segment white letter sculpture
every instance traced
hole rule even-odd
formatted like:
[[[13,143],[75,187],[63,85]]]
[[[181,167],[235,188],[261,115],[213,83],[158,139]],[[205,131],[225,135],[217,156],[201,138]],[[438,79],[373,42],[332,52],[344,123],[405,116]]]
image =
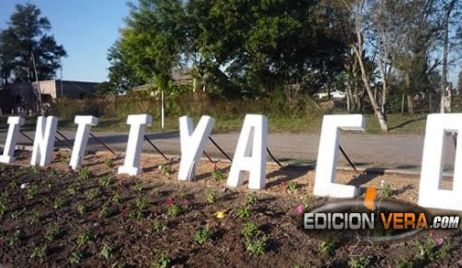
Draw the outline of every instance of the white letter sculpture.
[[[443,149],[445,132],[449,130],[458,132],[457,144],[462,145],[462,114],[430,114],[427,118],[426,130],[422,163],[422,167],[419,190],[419,194],[418,205],[425,207],[452,210],[462,211],[462,149],[459,145],[456,150],[454,167],[453,184],[452,190],[439,189],[439,184],[442,177],[442,171]]]
[[[242,184],[242,171],[249,171],[249,189],[264,189],[266,182],[266,162],[267,158],[266,154],[267,142],[267,127],[268,125],[266,116],[260,115],[248,114],[245,118],[243,126],[240,134],[232,164],[227,182],[228,187],[236,187]]]
[[[195,167],[200,158],[205,148],[204,148],[208,138],[210,136],[215,120],[209,116],[202,116],[195,130],[193,128],[193,124],[192,119],[186,116],[184,116],[179,118],[180,129],[181,158],[178,175],[178,179],[182,181],[193,180],[195,173]]]
[[[131,176],[137,175],[141,172],[141,168],[139,164],[141,151],[145,130],[146,125],[150,126],[152,123],[152,116],[145,114],[139,115],[129,115],[127,120],[127,124],[131,125],[128,140],[124,163],[124,165],[118,168],[118,174],[127,174]]]
[[[364,121],[362,115],[327,115],[323,117],[322,129],[321,133],[317,160],[314,190],[313,194],[317,196],[327,196],[339,198],[351,198],[355,196],[356,192],[356,188],[352,186],[337,184],[335,182],[336,169],[335,165],[337,157],[339,143],[338,139],[339,129],[352,130],[364,130]]]
[[[58,118],[53,116],[44,117],[40,115],[37,120],[37,124],[32,154],[31,161],[31,165],[39,165],[43,167],[51,162],[52,158],[52,154],[58,121]]]
[[[77,131],[75,137],[72,153],[70,161],[70,165],[73,170],[76,170],[80,165],[85,153],[87,145],[91,127],[96,126],[98,122],[98,118],[91,116],[76,116],[74,121],[78,126]]]
[[[1,163],[10,164],[15,161],[14,152],[15,148],[19,134],[20,128],[24,123],[24,119],[20,117],[9,117],[8,120],[9,127],[3,153],[0,157],[0,161]]]

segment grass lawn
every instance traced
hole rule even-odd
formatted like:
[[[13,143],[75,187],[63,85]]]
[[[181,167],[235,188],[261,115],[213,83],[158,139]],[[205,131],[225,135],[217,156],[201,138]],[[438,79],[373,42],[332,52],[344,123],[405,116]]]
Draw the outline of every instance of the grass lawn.
[[[396,114],[388,114],[388,121],[390,130],[386,133],[382,132],[378,123],[374,115],[366,114],[366,132],[369,134],[414,134],[423,135],[425,131],[426,118],[425,114],[408,115]],[[286,118],[269,116],[269,131],[272,133],[319,133],[321,128],[322,118],[318,116],[308,117]],[[98,126],[92,130],[97,132],[118,131],[124,132],[128,131],[128,126],[126,123],[126,118],[111,118],[101,117]],[[214,133],[239,132],[244,121],[244,117],[240,118],[216,118],[215,125],[213,131]],[[174,131],[179,129],[178,116],[167,116],[165,123],[165,131]],[[58,126],[61,129],[76,129],[72,119],[61,119]],[[154,117],[154,124],[148,129],[152,132],[158,132],[160,129],[160,120]],[[35,128],[36,118],[27,118],[25,127]],[[6,124],[7,117],[0,117],[0,125]],[[195,122],[199,121],[199,117],[194,117]]]

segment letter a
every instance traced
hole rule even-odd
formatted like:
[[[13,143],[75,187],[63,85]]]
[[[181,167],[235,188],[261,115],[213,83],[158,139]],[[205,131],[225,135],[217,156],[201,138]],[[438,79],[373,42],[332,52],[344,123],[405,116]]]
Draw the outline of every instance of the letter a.
[[[266,182],[266,167],[267,129],[267,118],[262,115],[247,114],[245,118],[244,122],[238,142],[227,182],[228,187],[236,187],[242,184],[242,171],[249,171],[249,189],[264,189]]]

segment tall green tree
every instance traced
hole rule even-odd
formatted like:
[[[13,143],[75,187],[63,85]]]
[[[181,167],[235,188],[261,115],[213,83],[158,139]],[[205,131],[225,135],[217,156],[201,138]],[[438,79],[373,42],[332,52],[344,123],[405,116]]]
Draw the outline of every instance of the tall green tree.
[[[183,27],[185,18],[183,5],[183,1],[179,0],[139,0],[137,5],[133,4],[130,5],[130,14],[126,20],[127,26],[121,32],[121,37],[119,41],[119,48],[127,64],[131,66],[137,77],[145,81],[153,81],[159,89],[165,89],[169,88],[172,78],[172,72],[174,68],[179,66],[181,62],[181,53],[184,43],[185,33]]]
[[[18,81],[31,82],[35,80],[34,62],[37,74],[39,80],[50,79],[54,78],[56,71],[61,65],[60,59],[67,55],[62,45],[58,45],[53,36],[49,34],[51,27],[49,20],[45,17],[41,16],[41,10],[31,3],[24,5],[16,5],[15,10],[7,23],[8,27],[0,33],[0,50],[2,79],[6,84],[11,80]]]
[[[125,92],[132,88],[136,86],[141,85],[147,81],[136,74],[135,69],[131,67],[128,63],[127,58],[123,51],[120,48],[120,43],[116,42],[109,50],[108,56],[107,58],[110,64],[108,77],[110,82],[104,84],[104,88],[107,88],[103,92],[109,91],[118,93]]]
[[[307,78],[315,76],[321,78],[315,88],[321,88],[330,82],[332,76],[341,71],[348,47],[340,37],[342,32],[338,27],[341,14],[335,9],[318,1],[294,0],[287,1],[201,0],[189,1],[139,0],[136,5],[132,5],[126,27],[122,30],[119,42],[121,51],[125,57],[127,65],[144,80],[154,80],[159,87],[166,88],[171,84],[173,69],[185,66],[192,68],[193,72],[207,89],[218,94],[232,96],[272,94],[275,90],[291,85],[302,85]]]

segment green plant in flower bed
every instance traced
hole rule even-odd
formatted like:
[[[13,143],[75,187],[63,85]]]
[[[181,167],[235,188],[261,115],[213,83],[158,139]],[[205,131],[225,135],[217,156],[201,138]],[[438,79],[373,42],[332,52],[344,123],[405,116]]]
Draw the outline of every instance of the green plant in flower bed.
[[[56,209],[60,209],[64,207],[68,203],[65,200],[60,197],[58,197],[54,200],[53,204],[53,208]]]
[[[3,216],[6,211],[7,211],[9,200],[9,193],[7,192],[5,192],[0,195],[0,216]]]
[[[254,195],[250,193],[249,193],[245,195],[245,204],[246,206],[250,206],[256,204],[258,200],[258,198]]]
[[[390,184],[384,183],[378,190],[379,193],[382,198],[390,198],[392,195],[393,191]]]
[[[87,207],[85,204],[81,203],[77,205],[77,210],[80,215],[85,215],[83,214],[87,213],[88,208]]]
[[[9,236],[8,241],[8,245],[10,246],[14,246],[18,245],[21,241],[23,237],[23,235],[21,231],[20,230],[16,230]]]
[[[313,204],[313,199],[311,195],[306,194],[306,195],[303,196],[303,202],[302,200],[305,209],[308,210]]]
[[[372,261],[372,257],[370,256],[355,256],[357,257],[352,257],[348,262],[349,267],[352,268],[364,268],[369,267]]]
[[[69,255],[68,259],[68,263],[71,264],[80,264],[81,261],[83,257],[83,253],[80,251],[74,251]]]
[[[143,184],[141,182],[137,182],[134,187],[134,190],[139,193],[141,193],[143,189]]]
[[[210,240],[211,240],[213,234],[211,230],[207,227],[203,227],[205,228],[200,228],[200,229],[196,231],[193,238],[195,242],[202,245],[203,244]]]
[[[120,205],[121,203],[121,198],[119,194],[117,193],[115,193],[111,199],[111,202],[116,205]]]
[[[151,230],[155,233],[159,233],[167,229],[166,225],[161,221],[157,219],[153,221],[151,225]]]
[[[63,164],[68,165],[70,161],[70,157],[67,155],[61,155],[60,162]]]
[[[298,186],[298,184],[294,181],[289,181],[287,184],[287,189],[289,192],[293,192],[297,190]]]
[[[450,249],[450,245],[449,241],[446,241],[442,238],[434,238],[430,236],[426,236],[423,240],[418,241],[417,246],[417,251],[416,256],[417,260],[423,263],[436,260],[445,257],[448,253]]]
[[[325,240],[323,241],[322,241],[319,247],[319,252],[323,254],[330,254],[334,252],[335,248],[335,246],[333,242],[329,240]]]
[[[212,168],[212,178],[216,181],[223,181],[225,177],[224,173],[220,170],[216,164],[214,164]]]
[[[169,166],[165,165],[158,166],[160,167],[160,173],[165,176],[170,176],[171,173],[172,175],[172,172]]]
[[[266,241],[267,241],[266,237],[262,237],[260,238],[246,239],[245,245],[246,247],[246,251],[247,251],[253,255],[264,255],[266,252]]]
[[[241,233],[246,239],[247,239],[251,238],[257,235],[259,231],[257,225],[253,222],[247,222],[247,224],[246,222],[242,228]]]
[[[86,198],[90,201],[96,199],[100,194],[100,190],[97,188],[92,188],[94,189],[87,190],[85,193]]]
[[[73,184],[68,186],[67,191],[70,195],[75,195],[77,193],[77,189],[78,190],[76,185]]]
[[[51,168],[46,171],[48,171],[47,176],[50,178],[56,177],[57,175],[57,171],[55,169]]]
[[[183,213],[183,209],[180,205],[176,204],[171,204],[173,205],[168,206],[167,211],[167,215],[170,216],[175,217],[181,215]]]
[[[395,259],[394,263],[394,267],[397,268],[410,268],[414,267],[414,265],[411,261],[407,261],[407,260],[401,257]]]
[[[31,167],[33,174],[34,174],[36,175],[40,173],[40,167],[38,165],[34,165]]]
[[[142,211],[148,208],[149,206],[149,199],[144,197],[138,197],[137,199],[136,197],[135,203],[138,210]]]
[[[238,208],[236,212],[236,213],[239,218],[249,218],[251,215],[251,211],[249,207],[245,206],[244,207]]]
[[[31,214],[29,222],[31,224],[37,224],[39,223],[41,219],[41,215],[40,212],[35,209],[34,209]]]
[[[45,236],[48,241],[54,241],[61,236],[62,232],[57,224],[52,224],[46,231],[46,232]]]
[[[108,260],[111,258],[112,254],[112,248],[106,243],[104,243],[102,248],[100,252],[101,256],[105,259]]]
[[[212,191],[209,191],[207,195],[207,203],[209,204],[213,204],[217,202],[218,198],[216,192]]]
[[[111,158],[106,158],[104,164],[105,162],[106,167],[111,168],[114,166],[113,159]]]
[[[102,206],[101,207],[99,211],[99,218],[107,218],[109,215],[109,209],[107,205],[106,204]]]
[[[102,176],[104,177],[100,177],[99,180],[99,184],[101,187],[105,187],[105,188],[109,186],[111,183],[111,178],[108,176]]]
[[[14,189],[15,189],[19,188],[20,184],[16,179],[12,179],[9,184],[9,186]]]
[[[77,236],[76,243],[78,248],[85,246],[91,238],[89,233],[87,232],[83,232]]]
[[[0,172],[3,172],[6,168],[6,164],[2,163],[0,163]]]
[[[48,245],[45,244],[45,245],[35,247],[32,251],[30,258],[34,258],[43,259],[45,257],[46,257],[48,250]]]
[[[79,178],[82,180],[87,180],[89,179],[91,174],[90,173],[89,169],[85,167],[79,170]]]
[[[31,184],[27,189],[27,195],[28,199],[32,199],[35,198],[38,194],[38,186],[33,184]]]
[[[168,256],[167,252],[160,250],[156,252],[154,256],[154,260],[151,264],[150,267],[155,268],[169,268],[172,262],[171,258]]]

